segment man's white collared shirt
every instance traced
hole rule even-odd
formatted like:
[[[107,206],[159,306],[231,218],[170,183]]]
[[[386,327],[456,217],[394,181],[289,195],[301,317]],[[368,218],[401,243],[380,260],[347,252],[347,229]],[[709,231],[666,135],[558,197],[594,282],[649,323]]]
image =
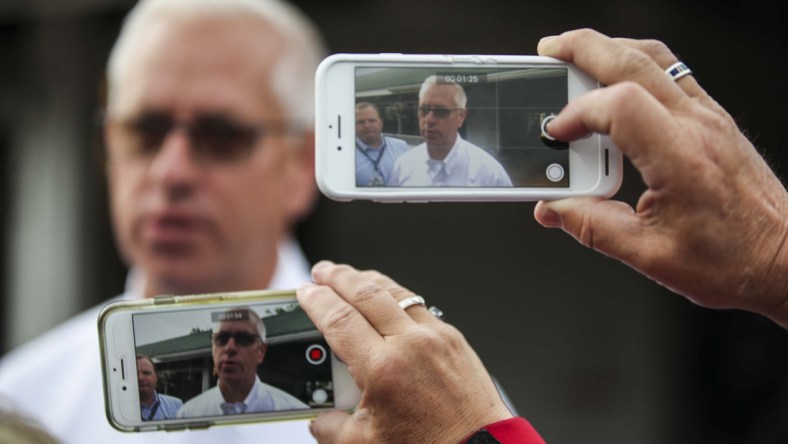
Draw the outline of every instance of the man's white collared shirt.
[[[479,147],[461,138],[458,133],[455,143],[446,158],[442,160],[431,159],[425,142],[401,155],[395,163],[388,185],[392,186],[415,187],[512,187],[512,181],[500,163],[491,155]]]
[[[275,387],[263,383],[256,376],[254,384],[244,402],[234,403],[225,402],[221,391],[217,385],[186,402],[176,415],[180,418],[187,418],[265,412],[301,409],[309,409],[307,405],[291,395]]]

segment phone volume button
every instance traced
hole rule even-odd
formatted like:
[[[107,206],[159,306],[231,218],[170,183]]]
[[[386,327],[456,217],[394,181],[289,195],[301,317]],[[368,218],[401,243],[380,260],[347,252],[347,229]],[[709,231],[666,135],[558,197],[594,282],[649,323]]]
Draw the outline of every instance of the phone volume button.
[[[452,62],[457,63],[469,63],[480,64],[484,63],[480,57],[471,55],[462,55],[460,56],[450,56]]]
[[[171,295],[158,295],[153,298],[153,301],[154,305],[160,305],[171,304],[176,302],[176,297]]]

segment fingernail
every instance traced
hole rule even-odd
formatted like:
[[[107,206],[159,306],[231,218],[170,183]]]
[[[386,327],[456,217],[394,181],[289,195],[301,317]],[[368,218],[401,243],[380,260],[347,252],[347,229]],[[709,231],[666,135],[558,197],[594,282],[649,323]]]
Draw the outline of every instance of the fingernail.
[[[314,437],[316,437],[314,429],[315,421],[316,420],[311,420],[309,424],[309,430],[310,434]]]
[[[551,135],[550,131],[550,127],[553,119],[550,119],[550,121],[546,122],[544,126],[544,130],[545,134],[549,140],[550,139],[555,140],[555,138]]]
[[[555,45],[558,36],[546,36],[541,39],[538,44],[537,50],[540,55],[548,55],[551,51]]]
[[[317,272],[330,266],[334,263],[333,262],[326,260],[321,260],[312,267],[312,269],[313,273]]]

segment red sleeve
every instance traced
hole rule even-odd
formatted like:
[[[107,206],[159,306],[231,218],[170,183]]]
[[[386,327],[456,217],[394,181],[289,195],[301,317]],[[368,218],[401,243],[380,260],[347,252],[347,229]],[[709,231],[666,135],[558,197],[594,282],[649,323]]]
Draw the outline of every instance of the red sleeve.
[[[496,422],[481,428],[494,437],[500,444],[544,444],[545,442],[530,424],[528,421],[521,417],[512,418]],[[463,440],[463,444],[467,443],[474,436],[472,435]]]

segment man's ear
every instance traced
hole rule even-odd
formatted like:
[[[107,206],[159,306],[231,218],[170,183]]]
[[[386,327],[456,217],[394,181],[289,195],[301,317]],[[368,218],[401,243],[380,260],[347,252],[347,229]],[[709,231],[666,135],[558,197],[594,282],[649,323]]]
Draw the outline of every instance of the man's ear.
[[[267,343],[261,342],[260,345],[260,354],[258,362],[258,365],[262,363],[264,359],[265,355],[267,351],[268,345]]]
[[[467,115],[467,109],[461,109],[457,111],[458,118],[460,119],[458,126],[458,128],[462,127],[464,123],[464,121]]]
[[[315,137],[313,131],[308,131],[294,138],[294,146],[288,147],[294,152],[290,154],[295,157],[294,162],[291,163],[292,167],[289,193],[290,199],[288,204],[291,220],[295,221],[303,217],[311,211],[317,196],[317,189],[315,179]]]
[[[102,166],[103,166],[107,183],[109,184],[112,178],[112,175],[109,158],[110,156],[109,151],[110,141],[112,140],[113,134],[116,128],[112,125],[106,123],[102,125],[100,133],[100,139],[101,141],[97,150],[101,150],[97,153],[97,158]]]

